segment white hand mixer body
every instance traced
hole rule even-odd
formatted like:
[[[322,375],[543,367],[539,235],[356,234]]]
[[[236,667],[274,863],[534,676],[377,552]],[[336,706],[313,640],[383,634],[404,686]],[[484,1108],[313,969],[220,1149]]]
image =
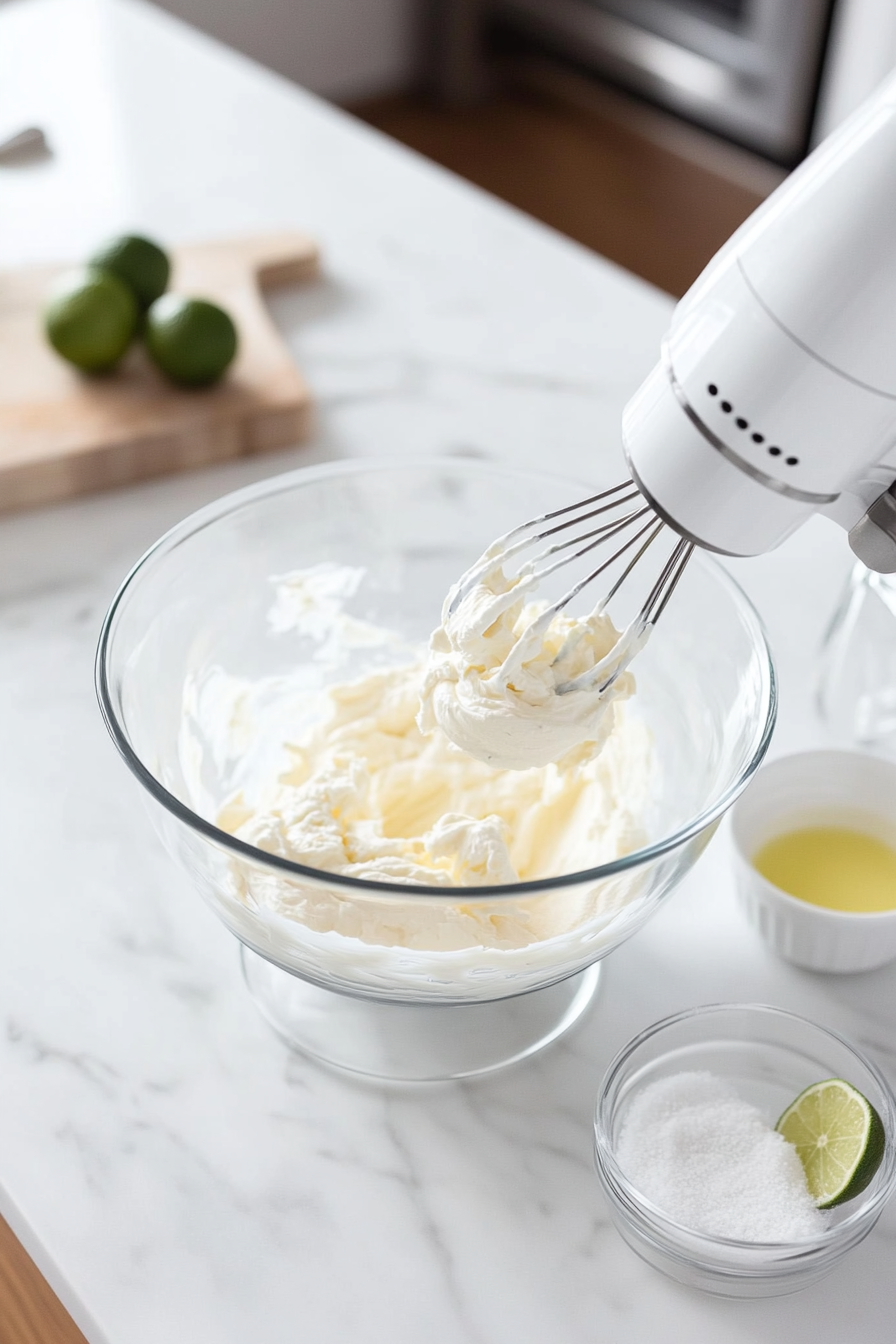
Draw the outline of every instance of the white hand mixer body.
[[[896,479],[896,80],[894,76],[798,168],[728,241],[676,307],[660,361],[623,412],[623,442],[632,477],[656,512],[681,535],[708,549],[739,556],[758,555],[778,545],[813,513],[826,514],[849,531],[852,549],[872,570],[896,572],[896,497],[888,492]]]
[[[873,570],[896,573],[896,75],[806,160],[730,239],[676,307],[660,361],[624,410],[622,430],[631,481],[525,523],[498,539],[452,588],[443,611],[443,626],[433,636],[428,687],[434,718],[454,741],[475,755],[486,720],[498,745],[481,757],[516,769],[534,763],[520,750],[501,758],[504,740],[515,742],[525,722],[527,753],[539,746],[530,721],[537,720],[550,757],[550,722],[594,736],[623,674],[664,610],[695,546],[739,557],[772,550],[814,513],[825,513],[847,530],[853,551]],[[655,543],[661,546],[672,530],[673,548],[644,600],[608,652],[603,649],[606,607]],[[603,575],[609,586],[585,622],[575,619],[551,659],[544,639],[579,594]],[[521,604],[547,576],[579,561],[587,570],[559,597],[528,618]],[[541,677],[531,704],[519,689],[527,684],[528,660]],[[567,667],[569,650],[589,655],[575,673]],[[495,647],[470,654],[471,642]],[[504,639],[489,638],[504,620]]]

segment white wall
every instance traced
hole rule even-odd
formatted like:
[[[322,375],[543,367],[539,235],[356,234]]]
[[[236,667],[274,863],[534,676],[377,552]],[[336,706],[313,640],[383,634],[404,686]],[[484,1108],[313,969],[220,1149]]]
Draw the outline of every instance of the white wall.
[[[420,68],[422,14],[427,0],[153,0],[163,8],[318,93],[335,100],[346,101],[404,88],[412,83]]]

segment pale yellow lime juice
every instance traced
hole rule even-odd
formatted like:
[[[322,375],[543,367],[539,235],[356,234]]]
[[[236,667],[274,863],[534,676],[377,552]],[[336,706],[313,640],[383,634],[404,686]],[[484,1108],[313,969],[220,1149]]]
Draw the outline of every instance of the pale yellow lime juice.
[[[896,908],[896,850],[882,840],[851,827],[836,825],[820,825],[798,828],[775,837],[760,848],[753,858],[753,865],[764,878],[778,888],[804,901],[831,909],[854,913],[882,912]]]

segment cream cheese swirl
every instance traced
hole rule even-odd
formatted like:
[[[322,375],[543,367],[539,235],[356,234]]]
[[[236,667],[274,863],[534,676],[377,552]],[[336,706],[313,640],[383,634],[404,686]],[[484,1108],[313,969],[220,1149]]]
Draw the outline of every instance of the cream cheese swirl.
[[[633,694],[634,676],[620,669],[633,655],[640,640],[621,637],[609,617],[598,610],[583,619],[551,614],[544,604],[526,601],[532,583],[505,577],[499,555],[458,602],[456,586],[444,601],[441,624],[431,637],[418,721],[424,735],[440,728],[457,748],[498,769],[522,770],[561,762],[568,754],[586,745],[593,751],[599,750],[613,729],[613,705]]]

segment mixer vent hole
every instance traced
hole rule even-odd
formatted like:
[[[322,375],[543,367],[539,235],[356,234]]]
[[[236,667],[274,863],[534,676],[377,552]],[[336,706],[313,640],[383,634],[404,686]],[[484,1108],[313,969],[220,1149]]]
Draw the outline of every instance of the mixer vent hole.
[[[739,429],[746,431],[749,427],[749,423],[744,417],[736,417],[735,423]],[[759,446],[765,442],[765,436],[759,432],[753,432],[750,439]],[[771,446],[767,449],[769,456],[778,457],[782,455],[782,449],[777,446]],[[711,383],[706,386],[709,396],[716,397],[719,392],[718,385]],[[733,404],[726,400],[720,402],[720,409],[727,414],[733,410]],[[785,458],[786,465],[796,467],[799,463],[799,458],[791,455]]]

